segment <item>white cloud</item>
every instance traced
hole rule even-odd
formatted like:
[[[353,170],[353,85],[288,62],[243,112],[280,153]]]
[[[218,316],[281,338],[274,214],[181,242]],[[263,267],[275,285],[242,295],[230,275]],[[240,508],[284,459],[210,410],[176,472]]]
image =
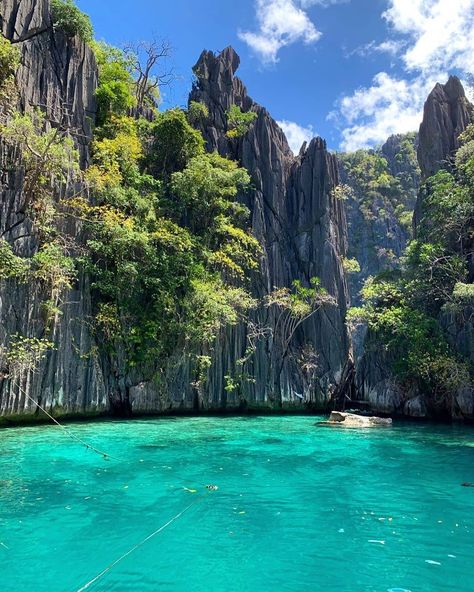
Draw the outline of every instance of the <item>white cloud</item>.
[[[332,5],[349,3],[352,0],[300,0],[301,7],[305,9],[316,5],[324,7],[327,7]]]
[[[298,154],[302,145],[306,141],[310,141],[316,134],[312,126],[310,125],[306,127],[301,126],[297,123],[286,120],[277,121],[277,122],[284,132],[288,141],[290,147],[294,154]]]
[[[256,0],[256,14],[259,27],[258,32],[239,32],[239,38],[248,44],[259,56],[263,63],[269,64],[278,62],[278,53],[281,48],[299,41],[310,44],[319,40],[321,34],[316,28],[305,11],[297,5],[297,0]]]
[[[388,9],[382,15],[397,33],[407,35],[411,38],[411,44],[403,56],[404,61],[408,70],[430,71],[448,67],[467,71],[472,68],[474,52],[474,0],[390,0]]]
[[[347,127],[343,128],[341,148],[347,150],[371,146],[384,141],[389,135],[417,129],[421,121],[423,105],[427,96],[437,81],[444,82],[453,69],[467,74],[472,68],[474,60],[474,0],[388,0],[388,7],[382,16],[390,26],[392,37],[377,45],[373,42],[354,52],[364,56],[373,51],[385,51],[400,58],[406,75],[396,78],[382,71],[375,76],[370,87],[357,89],[352,95],[343,97],[339,102],[337,111],[330,116]]]
[[[366,148],[384,142],[391,134],[400,133],[416,130],[421,122],[423,105],[426,98],[437,80],[445,78],[444,74],[427,78],[418,78],[412,81],[394,78],[383,71],[374,77],[372,86],[368,88],[360,88],[350,96],[346,96],[340,101],[339,112],[331,115],[332,120],[342,116],[347,126],[342,132],[343,139],[341,145],[342,150],[352,151],[361,148]]]
[[[406,42],[399,40],[387,40],[379,44],[378,42],[372,41],[356,48],[350,51],[345,51],[344,57],[349,58],[355,55],[362,57],[367,57],[375,52],[382,53],[387,53],[395,57],[406,44]]]

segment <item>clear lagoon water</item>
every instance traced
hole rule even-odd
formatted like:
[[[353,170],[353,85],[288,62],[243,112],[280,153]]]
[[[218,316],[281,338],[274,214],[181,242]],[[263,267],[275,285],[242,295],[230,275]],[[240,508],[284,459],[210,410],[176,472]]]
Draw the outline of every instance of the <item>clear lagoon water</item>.
[[[366,431],[317,428],[314,417],[258,417],[250,418],[188,418],[70,425],[70,430],[118,458],[107,461],[71,442],[59,428],[42,426],[0,431],[0,543],[1,591],[6,592],[75,592],[135,544],[194,502],[187,512],[87,589],[93,591],[252,592],[289,591],[388,592],[470,592],[474,591],[474,488],[462,487],[461,483],[474,480],[474,430],[470,428],[411,424]],[[206,484],[217,484],[218,491],[206,493]]]

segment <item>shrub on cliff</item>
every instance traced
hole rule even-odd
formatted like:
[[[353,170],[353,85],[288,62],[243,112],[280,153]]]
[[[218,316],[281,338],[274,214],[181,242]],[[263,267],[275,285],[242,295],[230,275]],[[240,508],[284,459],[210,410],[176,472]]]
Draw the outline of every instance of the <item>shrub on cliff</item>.
[[[0,34],[0,87],[12,76],[13,76],[20,62],[20,54],[18,48],[12,45],[11,42]]]
[[[84,42],[91,42],[93,39],[93,27],[90,18],[78,8],[73,0],[51,0],[51,11],[54,27],[59,29],[69,36],[79,36]]]

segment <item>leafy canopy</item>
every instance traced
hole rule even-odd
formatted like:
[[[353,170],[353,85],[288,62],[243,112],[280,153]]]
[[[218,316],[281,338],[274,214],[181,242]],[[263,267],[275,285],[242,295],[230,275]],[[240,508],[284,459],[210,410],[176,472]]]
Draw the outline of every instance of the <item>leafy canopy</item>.
[[[89,16],[82,12],[77,6],[73,0],[51,0],[51,12],[54,26],[62,31],[69,36],[74,36],[78,35],[82,40],[89,43],[93,40],[94,33],[92,24]]]

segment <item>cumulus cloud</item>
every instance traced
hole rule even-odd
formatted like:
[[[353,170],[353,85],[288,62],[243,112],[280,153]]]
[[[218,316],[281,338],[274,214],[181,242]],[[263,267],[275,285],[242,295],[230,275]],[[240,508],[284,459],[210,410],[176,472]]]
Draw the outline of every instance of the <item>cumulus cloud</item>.
[[[311,125],[304,127],[294,122],[286,120],[282,120],[277,122],[284,132],[288,141],[290,147],[294,154],[298,154],[302,144],[306,141],[310,141],[316,134],[312,126]]]
[[[343,97],[339,102],[337,111],[330,116],[345,126],[341,148],[347,150],[370,146],[382,142],[392,133],[400,133],[417,129],[421,120],[424,101],[436,82],[444,82],[453,69],[467,74],[472,68],[474,52],[474,0],[388,0],[388,7],[382,15],[390,27],[391,37],[381,44],[372,43],[365,46],[366,53],[373,51],[386,51],[400,58],[406,76],[394,77],[385,72],[377,74],[369,87],[356,90],[352,95]]]
[[[428,94],[438,79],[442,79],[446,75],[442,74],[427,78],[421,77],[411,81],[393,77],[383,71],[375,76],[371,87],[358,89],[352,95],[344,97],[340,102],[338,113],[331,114],[332,120],[342,116],[347,126],[342,132],[342,138],[341,149],[349,151],[370,147],[383,142],[392,134],[412,131],[417,129],[421,121],[423,105]]]
[[[411,38],[411,44],[403,56],[404,61],[408,70],[437,70],[448,67],[455,68],[466,71],[472,68],[474,47],[474,0],[390,0],[388,9],[382,15],[397,33],[407,35]]]
[[[299,6],[297,0],[256,0],[256,15],[259,28],[257,32],[239,32],[239,38],[248,44],[259,56],[263,63],[269,64],[278,62],[278,53],[281,48],[299,41],[309,44],[316,43],[322,34],[318,31],[306,12]]]

